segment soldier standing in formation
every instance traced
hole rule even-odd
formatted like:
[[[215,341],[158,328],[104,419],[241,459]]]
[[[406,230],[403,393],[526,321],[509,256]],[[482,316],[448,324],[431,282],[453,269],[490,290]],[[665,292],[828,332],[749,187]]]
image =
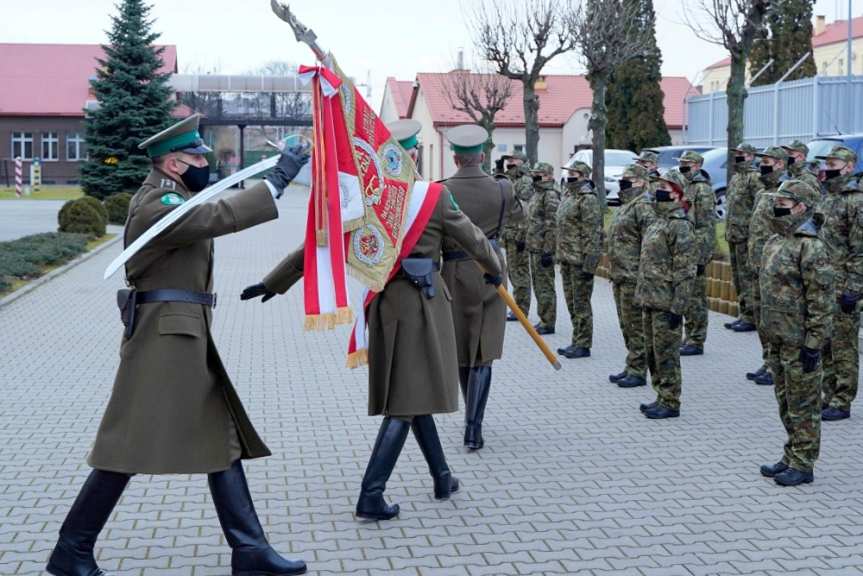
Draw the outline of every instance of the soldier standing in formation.
[[[635,163],[646,169],[649,178],[659,176],[658,166],[659,154],[653,150],[646,149],[641,152]]]
[[[859,374],[859,342],[860,314],[858,304],[863,294],[863,192],[860,188],[859,177],[853,175],[857,160],[856,153],[844,146],[835,146],[829,154],[822,158],[826,163],[824,187],[827,193],[818,207],[818,212],[824,219],[820,234],[827,248],[835,273],[836,302],[832,335],[824,352],[824,409],[821,417],[827,422],[850,418],[851,405],[857,393]]]
[[[435,499],[444,500],[459,489],[459,483],[448,467],[432,414],[458,411],[458,356],[450,296],[438,270],[444,243],[453,241],[485,270],[484,281],[497,285],[502,284],[502,268],[494,249],[481,229],[477,228],[460,209],[449,191],[445,188],[441,193],[433,214],[410,256],[411,266],[403,265],[370,304],[367,314],[369,340],[369,416],[384,415],[363,479],[356,509],[357,518],[387,520],[396,517],[400,510],[398,504],[390,505],[383,499],[386,486],[411,429],[427,461],[433,479]],[[281,262],[262,282],[246,289],[243,298],[284,294],[303,276],[304,250],[302,246]],[[417,139],[400,133],[399,141],[415,159]]]
[[[830,335],[834,301],[833,274],[827,249],[818,236],[818,226],[811,216],[820,194],[798,179],[783,183],[770,197],[771,208],[770,219],[774,233],[764,246],[760,280],[762,324],[769,338],[768,364],[773,376],[780,417],[788,436],[783,457],[777,464],[761,466],[761,474],[784,486],[793,486],[814,481],[813,469],[820,449],[821,372],[820,355]]]
[[[713,257],[716,242],[715,231],[715,196],[707,173],[702,169],[703,157],[697,153],[687,150],[680,159],[680,172],[687,181],[686,198],[690,206],[689,214],[694,226],[694,246],[697,256],[696,278],[691,292],[689,305],[684,316],[685,322],[685,338],[679,351],[682,356],[703,355],[708,326],[708,302],[706,290],[706,268]]]
[[[583,162],[577,162],[568,169],[567,188],[556,212],[557,244],[556,253],[560,266],[564,295],[573,328],[571,345],[557,350],[560,355],[571,359],[589,357],[591,353],[593,330],[593,318],[591,300],[594,283],[594,277],[602,249],[603,218],[601,206],[590,177],[592,168]]]
[[[505,174],[512,185],[516,200],[521,205],[521,211],[505,221],[502,237],[505,248],[509,280],[513,288],[513,297],[525,316],[529,315],[531,300],[531,281],[530,258],[527,249],[527,207],[534,190],[533,182],[526,165],[527,157],[520,152],[504,158],[506,170]],[[511,311],[507,316],[507,321],[518,321]]]
[[[810,166],[807,162],[807,158],[809,151],[808,146],[799,140],[796,140],[790,144],[781,146],[787,153],[787,170],[789,178],[801,180],[815,190],[821,190],[821,183],[818,178],[816,173],[811,170]]]
[[[502,357],[505,326],[506,306],[493,285],[484,282],[483,271],[469,255],[451,239],[444,239],[442,276],[451,293],[461,388],[465,403],[465,426],[464,444],[470,451],[483,448],[482,424],[491,384],[492,362]],[[444,182],[464,214],[481,229],[494,247],[501,262],[504,256],[498,244],[498,239],[507,219],[512,216],[521,216],[520,204],[516,204],[511,184],[505,179],[494,180],[481,169],[485,157],[482,148],[489,138],[487,131],[475,124],[455,127],[449,130],[446,135],[454,154],[456,173]]]
[[[608,230],[607,252],[609,260],[609,277],[613,284],[613,292],[620,326],[627,352],[625,369],[619,374],[609,376],[609,380],[624,389],[646,385],[647,358],[645,354],[644,331],[642,309],[636,300],[636,295],[642,239],[647,228],[655,217],[654,209],[646,194],[649,184],[649,175],[647,169],[636,163],[626,168],[622,176],[619,195],[622,205],[615,211]]]
[[[271,455],[252,425],[220,359],[210,329],[216,299],[213,293],[213,238],[236,232],[276,218],[278,213],[275,202],[308,158],[297,151],[284,154],[268,180],[230,198],[198,206],[127,261],[126,279],[133,292],[123,292],[125,332],[121,347],[121,360],[110,400],[88,460],[93,469],[62,525],[59,540],[45,569],[55,576],[107,576],[97,566],[93,551],[96,540],[133,475],[206,474],[217,514],[232,553],[231,563],[233,576],[256,574],[283,576],[306,573],[305,562],[285,560],[268,543],[252,502],[241,461]],[[205,154],[211,151],[198,134],[199,115],[194,115],[139,144],[152,159],[153,170],[131,200],[123,245],[129,245],[152,225],[208,185],[210,171]]]
[[[696,271],[697,251],[694,244],[693,224],[687,214],[688,203],[685,196],[687,179],[676,170],[671,170],[664,175],[654,178],[653,206],[656,218],[648,225],[643,237],[636,297],[643,310],[645,349],[652,385],[658,397],[655,401],[640,407],[646,417],[652,419],[674,418],[679,416],[682,381],[680,365],[680,349],[682,318],[689,302]]]
[[[748,248],[749,226],[757,195],[763,187],[758,173],[753,166],[755,148],[748,144],[742,144],[732,151],[735,155],[734,174],[728,186],[727,199],[726,233],[733,276],[733,282],[737,296],[739,315],[737,321],[726,323],[725,327],[736,332],[750,332],[756,330],[756,319],[753,314],[753,303],[755,299],[753,292],[752,272],[748,257]]]
[[[538,333],[542,335],[554,334],[556,321],[555,260],[556,236],[556,215],[560,200],[560,195],[554,180],[554,168],[550,163],[539,162],[533,169],[534,194],[528,206],[527,248],[530,254],[530,264],[534,292],[536,296],[540,321],[535,327]]]

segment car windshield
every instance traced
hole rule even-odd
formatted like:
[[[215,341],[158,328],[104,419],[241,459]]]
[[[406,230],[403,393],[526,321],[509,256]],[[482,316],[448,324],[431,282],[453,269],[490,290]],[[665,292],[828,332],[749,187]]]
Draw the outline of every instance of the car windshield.
[[[605,153],[605,163],[608,165],[625,166],[634,162],[637,157],[634,153],[626,151],[607,151]]]
[[[823,156],[829,153],[834,146],[842,144],[842,142],[838,140],[828,139],[822,140],[815,140],[808,143],[809,152],[807,156],[807,161],[815,161],[817,156]]]

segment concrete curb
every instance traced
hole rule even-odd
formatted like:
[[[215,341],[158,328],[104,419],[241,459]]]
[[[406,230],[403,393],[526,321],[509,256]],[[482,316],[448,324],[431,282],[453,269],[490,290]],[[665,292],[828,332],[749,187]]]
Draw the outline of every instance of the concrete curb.
[[[28,294],[34,290],[75,267],[85,262],[123,239],[122,232],[120,232],[112,239],[99,246],[95,249],[82,255],[45,275],[36,279],[1,299],[0,300],[0,309]]]

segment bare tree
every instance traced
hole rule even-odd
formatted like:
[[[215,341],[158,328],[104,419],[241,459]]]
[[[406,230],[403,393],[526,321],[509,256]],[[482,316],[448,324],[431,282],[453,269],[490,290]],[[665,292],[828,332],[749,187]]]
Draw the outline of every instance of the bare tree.
[[[575,41],[567,29],[565,16],[568,0],[484,0],[474,13],[471,24],[475,43],[483,58],[489,62],[499,74],[522,83],[526,136],[526,152],[530,163],[536,163],[539,138],[539,101],[534,88],[545,66],[554,58],[575,49]]]
[[[702,40],[725,47],[729,51],[731,62],[731,72],[726,89],[726,96],[728,112],[727,134],[728,154],[728,179],[732,177],[733,155],[731,148],[742,141],[744,134],[744,107],[747,96],[746,83],[746,67],[754,42],[765,25],[765,17],[770,6],[770,0],[686,0],[682,11],[690,29]],[[692,16],[693,11],[700,16]]]
[[[587,0],[568,12],[566,20],[573,39],[577,45],[593,92],[591,117],[588,125],[592,132],[593,180],[598,192],[605,203],[604,175],[604,160],[606,129],[608,121],[606,101],[607,87],[613,73],[624,64],[633,59],[646,56],[651,46],[650,41],[652,30],[646,30],[639,0]]]
[[[458,69],[444,75],[442,82],[444,91],[451,107],[469,116],[474,123],[484,128],[490,136],[484,146],[485,157],[484,166],[487,172],[491,172],[491,153],[494,147],[493,134],[496,126],[495,117],[508,103],[512,95],[512,79],[493,73],[473,73],[469,70]]]

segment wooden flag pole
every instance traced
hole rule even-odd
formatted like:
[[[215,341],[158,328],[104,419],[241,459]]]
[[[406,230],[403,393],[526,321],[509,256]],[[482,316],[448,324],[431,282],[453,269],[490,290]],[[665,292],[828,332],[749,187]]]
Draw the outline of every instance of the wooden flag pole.
[[[557,357],[551,350],[545,341],[536,331],[506,288],[501,285],[496,287],[498,294],[504,301],[539,348],[545,356],[547,360],[551,363],[555,370],[561,370],[562,367]]]

